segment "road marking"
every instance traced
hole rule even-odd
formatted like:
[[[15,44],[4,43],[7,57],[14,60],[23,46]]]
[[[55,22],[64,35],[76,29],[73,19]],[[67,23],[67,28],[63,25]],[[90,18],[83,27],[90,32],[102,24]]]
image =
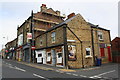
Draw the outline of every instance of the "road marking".
[[[82,77],[86,77],[88,76],[80,75]]]
[[[38,75],[34,73],[33,74],[34,76],[45,79],[45,77]]]
[[[26,72],[26,70],[19,68],[15,66],[15,69],[25,72]]]
[[[92,76],[88,78],[93,78],[97,77],[98,78],[102,78],[100,76],[111,73],[116,71],[117,70],[113,70],[111,71],[106,72],[93,76]]]
[[[78,74],[77,74],[73,74],[71,75],[78,76]]]
[[[70,75],[72,74],[70,73],[65,73]]]

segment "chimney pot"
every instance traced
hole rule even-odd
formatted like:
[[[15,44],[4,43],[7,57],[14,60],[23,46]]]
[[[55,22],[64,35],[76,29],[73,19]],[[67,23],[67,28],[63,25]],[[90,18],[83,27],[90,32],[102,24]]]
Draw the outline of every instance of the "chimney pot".
[[[42,4],[42,7],[46,7],[46,4]]]
[[[76,13],[72,13],[67,16],[68,18],[68,19],[76,15],[74,14]]]

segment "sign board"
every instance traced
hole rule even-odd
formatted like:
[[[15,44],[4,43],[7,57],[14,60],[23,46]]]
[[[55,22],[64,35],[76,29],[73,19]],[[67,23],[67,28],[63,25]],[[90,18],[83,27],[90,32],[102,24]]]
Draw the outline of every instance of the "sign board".
[[[31,49],[34,50],[35,50],[35,46],[32,46]]]
[[[27,39],[32,39],[32,33],[27,33]]]

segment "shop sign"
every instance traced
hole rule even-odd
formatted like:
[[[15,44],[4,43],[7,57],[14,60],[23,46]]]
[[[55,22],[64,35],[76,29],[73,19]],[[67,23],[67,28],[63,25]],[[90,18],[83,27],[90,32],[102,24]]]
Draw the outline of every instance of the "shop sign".
[[[34,50],[35,50],[35,46],[32,46],[31,49]]]
[[[27,39],[32,39],[32,33],[27,33]]]

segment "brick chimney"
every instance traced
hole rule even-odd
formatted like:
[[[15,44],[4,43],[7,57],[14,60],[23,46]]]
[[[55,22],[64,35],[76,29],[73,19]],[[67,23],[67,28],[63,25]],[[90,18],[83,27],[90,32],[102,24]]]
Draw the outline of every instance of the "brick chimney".
[[[60,15],[60,11],[57,10],[56,12],[59,17]]]
[[[47,10],[46,4],[42,4],[41,9],[41,11],[43,11]]]
[[[67,16],[68,18],[68,19],[76,15],[74,14],[76,13],[72,13]]]

